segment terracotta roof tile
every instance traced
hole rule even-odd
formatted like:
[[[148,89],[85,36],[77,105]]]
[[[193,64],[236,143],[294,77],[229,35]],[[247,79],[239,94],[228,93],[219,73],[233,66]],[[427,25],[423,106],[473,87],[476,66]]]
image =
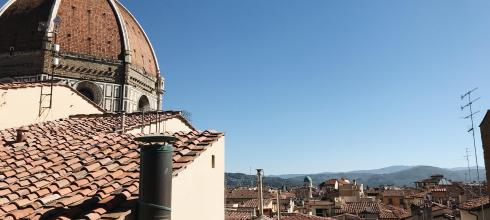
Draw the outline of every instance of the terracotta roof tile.
[[[225,214],[225,220],[248,220],[252,219],[252,212],[250,211],[231,211],[227,210]]]
[[[490,206],[490,203],[488,195],[483,197],[481,197],[469,200],[467,202],[460,204],[460,209],[467,210],[469,210],[480,209],[482,205],[486,207]]]
[[[15,137],[15,128],[0,130],[0,177],[4,176],[0,182],[0,219],[38,219],[42,218],[57,219],[99,219],[105,216],[117,217],[121,215],[130,215],[137,199],[139,183],[139,150],[138,143],[134,141],[135,135],[114,133],[114,127],[119,126],[120,118],[117,114],[104,114],[100,115],[77,116],[66,119],[47,122],[28,126],[26,134],[28,141],[12,144]],[[175,135],[179,140],[174,145],[175,155],[180,155],[174,157],[174,174],[180,172],[204,150],[211,144],[221,138],[224,134],[207,131],[202,132],[193,131],[185,133],[181,132]],[[127,128],[139,126],[141,114],[127,114]],[[178,112],[159,113],[167,118],[180,117]],[[145,120],[155,120],[157,113],[146,113]],[[204,146],[196,150],[189,146],[190,143]]]
[[[308,215],[297,213],[284,213],[286,214],[281,215],[281,219],[286,220],[335,220],[335,218],[325,217],[320,217],[316,216]]]

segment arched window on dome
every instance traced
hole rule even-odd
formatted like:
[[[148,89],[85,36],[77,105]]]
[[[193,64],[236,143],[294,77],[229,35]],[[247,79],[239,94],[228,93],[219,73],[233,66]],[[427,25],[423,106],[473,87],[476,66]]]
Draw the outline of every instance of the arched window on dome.
[[[95,83],[88,81],[83,81],[79,83],[78,83],[76,87],[76,90],[84,96],[92,101],[98,105],[102,102],[102,96],[103,98],[102,91],[99,86],[98,87]]]
[[[146,95],[142,95],[139,100],[138,103],[138,111],[146,111],[150,110],[150,103],[148,97]]]

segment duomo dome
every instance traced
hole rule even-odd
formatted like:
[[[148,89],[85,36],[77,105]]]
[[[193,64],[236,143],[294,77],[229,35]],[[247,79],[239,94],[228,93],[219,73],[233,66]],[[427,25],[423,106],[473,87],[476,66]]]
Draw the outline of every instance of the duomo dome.
[[[19,81],[41,81],[53,78],[64,81],[97,104],[109,111],[123,110],[130,112],[146,109],[160,109],[162,101],[164,79],[161,77],[157,59],[149,38],[135,18],[118,0],[9,0],[0,10],[0,82]]]

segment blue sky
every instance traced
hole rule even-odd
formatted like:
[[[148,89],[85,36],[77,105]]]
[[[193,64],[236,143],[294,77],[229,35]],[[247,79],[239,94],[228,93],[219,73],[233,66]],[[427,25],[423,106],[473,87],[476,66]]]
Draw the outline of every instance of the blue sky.
[[[139,20],[149,35],[157,52],[166,83],[165,109],[184,109],[192,112],[192,122],[201,129],[214,129],[226,132],[226,171],[248,173],[249,168],[264,168],[267,174],[308,173],[376,168],[392,165],[431,165],[445,167],[465,166],[464,147],[472,147],[471,136],[465,132],[470,123],[460,118],[466,114],[459,110],[461,93],[476,86],[481,87],[476,93],[483,98],[473,107],[483,111],[490,107],[490,1],[480,0],[268,0],[144,0],[134,1],[124,0],[125,4]],[[483,165],[480,137],[478,129],[478,154]],[[477,123],[481,122],[482,113],[477,116]]]
[[[482,110],[490,108],[490,90],[488,84],[490,77],[490,1],[420,0],[401,1],[321,0],[207,0],[170,0],[154,1],[123,1],[140,20],[153,42],[164,74],[167,80],[166,109],[184,109],[192,112],[193,123],[201,129],[211,128],[226,132],[226,170],[230,172],[248,172],[250,168],[263,167],[269,174],[290,173],[303,173],[375,168],[392,165],[416,165],[421,164],[445,167],[465,166],[464,150],[471,145],[471,137],[465,131],[469,123],[461,118],[459,94],[478,85],[482,99],[474,108]],[[479,155],[482,159],[481,146],[478,140]],[[476,116],[479,123],[483,114]]]

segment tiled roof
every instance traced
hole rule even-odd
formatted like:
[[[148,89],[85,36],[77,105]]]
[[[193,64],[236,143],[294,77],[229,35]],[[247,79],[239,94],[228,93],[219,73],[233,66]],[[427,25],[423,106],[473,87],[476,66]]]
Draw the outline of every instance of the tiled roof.
[[[406,197],[409,198],[425,198],[426,194],[426,192],[422,191],[423,192],[417,191],[410,191],[406,193]]]
[[[448,190],[446,188],[442,187],[434,187],[429,190],[432,192],[445,192]]]
[[[284,199],[288,200],[297,196],[293,193],[289,192],[281,192],[280,194],[280,198],[284,200]]]
[[[326,217],[320,217],[316,216],[308,215],[297,213],[285,213],[287,214],[282,214],[281,217],[282,220],[335,220],[334,218]]]
[[[50,86],[51,84],[51,82],[14,82],[10,83],[0,83],[0,89],[2,90],[13,89],[30,88],[42,86]],[[55,84],[56,85],[60,85],[58,80]],[[63,85],[62,83],[61,85]]]
[[[322,184],[325,185],[334,185],[338,182],[337,179],[330,179],[328,180],[323,182]]]
[[[411,216],[411,212],[408,210],[389,205],[382,205],[381,209],[380,210],[380,218],[383,219],[402,219],[407,218]]]
[[[490,204],[489,198],[488,196],[484,196],[484,197],[477,198],[470,200],[467,201],[467,202],[460,204],[460,209],[467,210],[473,210],[481,208],[482,204],[484,207],[488,207]]]
[[[351,184],[351,181],[345,178],[341,178],[337,180],[339,184]]]
[[[228,190],[226,191],[225,198],[230,199],[254,199],[258,197],[258,192],[257,190],[247,189],[243,189],[239,188],[241,189],[236,189]],[[270,198],[275,198],[273,194],[268,191],[263,190],[263,196],[265,199]]]
[[[366,213],[380,213],[380,203],[376,202],[352,202],[350,203],[346,203],[341,205],[341,212],[339,213],[346,213],[355,214],[363,212]]]
[[[117,119],[109,115],[85,117],[81,116],[27,126],[26,141],[15,143],[16,132],[14,128],[0,131],[0,219],[77,219],[81,218],[92,219],[115,217],[122,215],[128,215],[136,203],[138,195],[139,165],[139,150],[138,143],[134,141],[134,135],[128,134],[120,134],[112,132],[117,124]],[[174,175],[181,171],[204,151],[214,142],[218,140],[224,134],[208,131],[201,132],[192,131],[188,133],[178,132],[173,135],[178,139],[174,144]],[[134,126],[134,122],[142,116],[137,114],[130,114],[126,121],[128,127]],[[144,119],[151,118],[153,114],[147,114]]]
[[[341,204],[341,210],[337,209],[334,211],[338,214],[352,214],[356,215],[363,214],[378,214],[380,219],[400,219],[409,217],[411,215],[409,211],[404,209],[399,208],[392,206],[388,206],[378,202],[353,202],[349,203]]]
[[[307,204],[311,206],[333,206],[334,204],[333,202],[326,200],[311,200],[307,201]]]
[[[382,192],[382,196],[387,197],[403,197],[405,196],[405,192],[402,190],[387,190]]]
[[[238,207],[245,208],[255,208],[259,207],[259,200],[257,199],[249,199],[251,200],[247,200],[239,204],[238,203]],[[263,203],[265,207],[266,206],[273,204],[271,199],[264,199]]]
[[[193,130],[196,131],[196,129],[185,119],[180,111],[168,111],[160,112],[153,111],[151,112],[145,112],[144,117],[142,113],[137,112],[133,113],[126,113],[125,122],[125,131],[132,129],[141,127],[142,124],[148,125],[150,123],[154,123],[158,120],[162,121],[162,120],[166,119],[177,118],[179,119]],[[117,113],[106,113],[102,114],[92,114],[84,115],[86,114],[76,115],[70,116],[70,119],[80,120],[81,123],[87,122],[95,129],[106,131],[120,131],[121,123],[121,115]]]
[[[361,218],[359,216],[351,214],[345,213],[344,214],[340,214],[340,215],[333,216],[334,219],[342,219],[357,220],[361,220]]]
[[[225,220],[250,220],[252,215],[252,211],[231,211],[227,210],[225,213]]]

